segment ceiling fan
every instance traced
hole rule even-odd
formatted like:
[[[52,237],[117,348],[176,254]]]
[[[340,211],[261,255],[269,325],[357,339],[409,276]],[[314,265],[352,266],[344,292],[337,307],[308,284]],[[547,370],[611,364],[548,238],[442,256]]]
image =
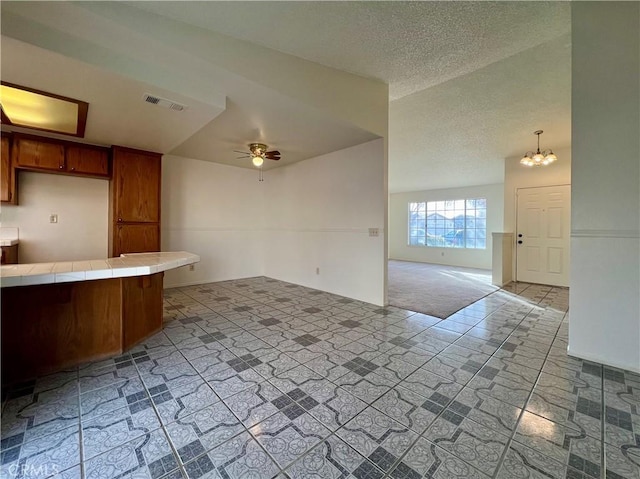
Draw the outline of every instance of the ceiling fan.
[[[234,152],[243,154],[244,155],[236,158],[240,159],[247,158],[251,158],[253,165],[260,168],[263,164],[265,159],[274,160],[276,161],[280,159],[280,152],[276,150],[271,151],[267,151],[268,147],[266,144],[258,143],[252,143],[248,145],[249,147],[249,152],[244,151],[240,151],[234,150]]]

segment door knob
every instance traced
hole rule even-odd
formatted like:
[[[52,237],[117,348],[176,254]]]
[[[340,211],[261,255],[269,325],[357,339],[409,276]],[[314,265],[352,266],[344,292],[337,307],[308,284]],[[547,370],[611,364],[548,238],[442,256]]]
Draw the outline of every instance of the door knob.
[[[522,240],[517,240],[519,241],[516,243],[521,244],[524,242]]]
[[[520,239],[523,235],[522,234],[518,234],[518,236]]]

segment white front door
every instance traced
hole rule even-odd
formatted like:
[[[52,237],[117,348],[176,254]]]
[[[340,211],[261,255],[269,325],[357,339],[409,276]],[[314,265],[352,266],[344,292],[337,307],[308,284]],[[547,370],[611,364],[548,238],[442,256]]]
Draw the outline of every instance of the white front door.
[[[569,286],[570,211],[570,185],[527,188],[517,189],[516,254],[516,277],[517,281],[560,286]]]

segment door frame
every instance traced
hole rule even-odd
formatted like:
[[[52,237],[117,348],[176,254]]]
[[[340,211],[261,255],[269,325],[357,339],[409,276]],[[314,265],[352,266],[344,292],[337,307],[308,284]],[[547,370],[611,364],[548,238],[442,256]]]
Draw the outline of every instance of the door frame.
[[[518,282],[518,242],[518,208],[519,194],[520,190],[541,188],[556,187],[567,186],[571,189],[571,183],[562,183],[558,184],[541,185],[531,186],[516,187],[515,192],[515,203],[514,214],[515,218],[513,240],[513,277],[515,282]],[[570,236],[571,231],[571,216],[568,221],[570,222],[568,230]],[[571,261],[571,257],[569,254],[569,268]]]

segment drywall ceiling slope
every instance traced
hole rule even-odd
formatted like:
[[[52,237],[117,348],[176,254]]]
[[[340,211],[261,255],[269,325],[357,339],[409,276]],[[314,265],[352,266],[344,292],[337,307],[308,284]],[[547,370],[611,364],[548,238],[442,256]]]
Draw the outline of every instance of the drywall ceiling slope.
[[[390,193],[498,183],[503,182],[505,158],[522,154],[536,147],[535,130],[542,129],[541,148],[560,148],[570,146],[571,84],[571,59],[570,36],[566,35],[466,75],[392,102],[390,106],[389,189]]]
[[[205,79],[214,91],[224,93],[230,104],[238,107],[241,114],[222,115],[210,128],[205,127],[192,141],[186,141],[170,152],[209,161],[232,163],[236,156],[231,150],[246,148],[247,143],[259,139],[254,136],[240,139],[227,136],[230,126],[225,130],[225,120],[250,120],[244,129],[260,136],[262,125],[268,125],[270,136],[294,142],[283,149],[276,141],[264,138],[269,145],[280,150],[286,159],[288,150],[300,152],[299,159],[305,159],[318,154],[313,143],[325,142],[324,153],[360,143],[386,134],[388,116],[387,85],[358,77],[248,43],[144,12],[121,4],[103,3],[81,4],[38,2],[2,3],[2,32],[11,36],[105,68],[128,74],[145,75],[133,67],[140,61],[153,72],[167,70],[172,78],[186,78],[182,87],[198,99],[205,94],[202,84],[188,79]],[[302,126],[305,132],[292,139],[288,132]],[[290,107],[290,116],[281,105],[287,102]],[[203,147],[202,138],[208,143]]]
[[[194,2],[185,7],[184,2],[164,1],[160,2],[127,2],[138,8],[220,33],[245,40],[341,70],[381,80],[390,85],[390,98],[396,99],[470,72],[570,32],[570,2],[411,2],[316,2],[298,1],[276,2],[268,1]]]
[[[202,103],[186,96],[109,72],[59,54],[4,36],[1,40],[2,55],[1,60],[2,80],[24,86],[78,99],[90,103],[84,140],[92,143],[108,145],[114,144],[161,152],[169,151],[190,137],[222,112],[220,108]],[[187,109],[181,112],[162,108],[142,101],[145,92],[187,105]]]

